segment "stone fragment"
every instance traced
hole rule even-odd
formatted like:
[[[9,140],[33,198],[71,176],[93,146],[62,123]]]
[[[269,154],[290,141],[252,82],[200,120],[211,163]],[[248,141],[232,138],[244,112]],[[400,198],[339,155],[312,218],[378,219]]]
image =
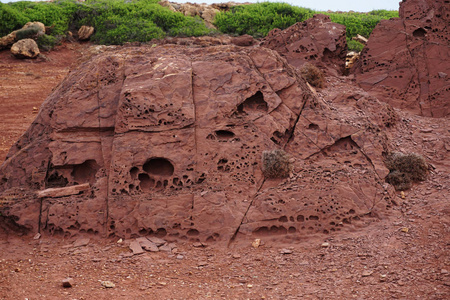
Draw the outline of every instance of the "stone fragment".
[[[326,248],[330,246],[331,245],[327,242],[325,242],[321,244],[321,246],[322,248]]]
[[[191,245],[196,248],[204,247],[204,245],[200,242],[196,242]]]
[[[114,288],[115,286],[115,284],[113,282],[109,281],[101,281],[101,285],[106,288]]]
[[[293,250],[289,249],[281,249],[280,252],[280,254],[292,254],[293,252]]]
[[[74,279],[72,278],[66,278],[62,280],[62,285],[63,287],[68,288],[73,287],[74,283]]]
[[[146,238],[145,237],[141,237],[136,239],[136,241],[138,241],[140,245],[144,250],[152,252],[158,252],[159,250],[157,245]]]
[[[94,32],[94,27],[83,25],[78,31],[78,36],[79,40],[86,40],[90,39],[90,38]]]
[[[258,248],[260,246],[261,242],[261,240],[259,239],[255,239],[252,243],[252,247],[254,248]]]
[[[166,241],[160,238],[152,236],[148,236],[147,239],[158,246],[159,247],[167,243],[166,242]]]
[[[85,246],[89,244],[90,240],[90,238],[79,238],[74,242],[73,247],[76,247],[74,248]]]
[[[37,43],[32,39],[22,39],[12,45],[11,50],[11,52],[15,57],[20,58],[36,58],[40,53]]]
[[[37,192],[37,196],[40,198],[46,198],[44,197],[53,198],[62,197],[79,194],[79,193],[84,191],[89,190],[90,186],[89,182],[84,184],[71,186],[67,187],[57,188],[51,188],[40,191]]]
[[[143,254],[145,252],[142,248],[140,244],[137,240],[135,240],[131,242],[129,246],[130,249],[133,253],[135,255]]]
[[[373,273],[374,272],[369,270],[365,270],[362,272],[362,276],[365,277],[371,276]]]
[[[160,252],[161,251],[166,252],[172,252],[172,248],[169,244],[165,244],[159,247]]]

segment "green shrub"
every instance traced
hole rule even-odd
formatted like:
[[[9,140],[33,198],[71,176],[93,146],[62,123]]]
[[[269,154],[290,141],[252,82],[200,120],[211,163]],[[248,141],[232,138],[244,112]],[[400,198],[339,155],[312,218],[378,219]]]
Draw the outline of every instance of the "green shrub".
[[[20,12],[26,18],[26,22],[22,24],[22,26],[27,22],[32,22],[37,21],[42,23],[47,26],[52,26],[53,30],[52,34],[57,35],[64,35],[68,31],[68,27],[74,13],[78,5],[71,1],[65,0],[67,1],[55,2],[37,2],[21,1],[7,4],[12,8]]]
[[[20,40],[30,38],[36,38],[38,33],[41,32],[41,28],[37,25],[32,25],[28,27],[27,28],[18,30],[16,33],[16,40]]]
[[[266,36],[268,32],[275,28],[284,29],[298,22],[303,21],[313,16],[314,11],[306,8],[297,7],[284,3],[274,3],[265,2],[261,3],[245,5],[241,5],[233,7],[228,12],[221,12],[216,15],[214,24],[221,32],[236,35],[248,34],[257,38]]]
[[[398,17],[398,11],[377,10],[367,13],[346,12],[342,13],[333,13],[323,12],[323,14],[329,15],[332,21],[346,26],[346,36],[350,39],[358,34],[368,38],[375,27],[382,19],[388,19],[394,17]],[[356,45],[353,43],[352,48]]]
[[[98,1],[87,1],[84,6],[80,7],[76,12],[74,16],[74,22],[78,28],[84,25],[92,26],[97,30],[91,39],[95,42],[105,44],[121,44],[134,41],[145,42],[155,38],[162,38],[166,35],[177,36],[196,36],[209,34],[211,30],[207,28],[203,21],[197,18],[185,16],[182,13],[174,12],[158,4],[156,0],[141,0],[132,2],[121,0],[100,0]]]
[[[262,156],[262,167],[263,173],[266,178],[283,178],[288,177],[293,168],[289,155],[285,151],[280,149],[268,151],[263,151]]]
[[[118,16],[112,16],[105,21],[105,27],[97,31],[92,40],[100,44],[112,44],[119,45],[128,42],[145,42],[154,39],[163,38],[165,35],[164,31],[152,22],[144,19],[125,19]]]
[[[361,52],[365,45],[357,41],[350,39],[352,38],[347,38],[347,46],[349,51]]]
[[[419,155],[414,153],[406,154],[399,152],[394,152],[389,155],[385,161],[385,163],[390,172],[386,178],[386,181],[392,185],[393,185],[396,190],[405,190],[410,188],[413,182],[422,181],[426,180],[428,173],[428,165],[423,157]]]
[[[29,20],[20,12],[16,9],[7,4],[0,3],[0,37],[7,35],[13,31],[22,28],[25,23]]]
[[[310,84],[315,87],[319,88],[323,88],[324,87],[324,83],[325,81],[323,72],[315,66],[309,63],[305,63],[300,70],[303,78]]]
[[[40,49],[45,51],[49,51],[54,48],[54,47],[60,43],[60,39],[57,37],[49,35],[44,34],[39,36],[38,37],[36,41],[39,48]]]

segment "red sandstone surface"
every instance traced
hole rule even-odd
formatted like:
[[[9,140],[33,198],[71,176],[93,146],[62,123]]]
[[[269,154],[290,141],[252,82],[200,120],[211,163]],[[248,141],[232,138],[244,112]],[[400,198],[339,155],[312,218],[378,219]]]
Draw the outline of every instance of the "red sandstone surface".
[[[431,118],[387,104],[383,95],[356,87],[354,76],[340,76],[339,50],[321,50],[338,63],[325,65],[322,57],[317,64],[328,69],[325,87],[317,92],[306,84],[290,61],[296,52],[279,52],[251,43],[237,43],[248,47],[233,46],[227,38],[197,38],[167,41],[158,46],[91,48],[87,45],[67,45],[47,55],[49,61],[19,61],[2,52],[0,68],[10,70],[2,80],[2,147],[9,148],[16,140],[0,170],[2,208],[0,254],[0,295],[5,299],[112,299],[342,299],[355,298],[446,299],[450,297],[450,202],[449,118],[444,117]],[[402,194],[383,181],[388,172],[382,160],[389,151],[415,152],[423,155],[431,167],[428,179]],[[261,152],[282,147],[290,155],[293,168],[289,178],[265,179],[261,169]],[[13,82],[22,82],[28,90],[17,89]],[[70,73],[61,83],[53,76],[64,76]],[[33,123],[19,140],[20,135],[35,117]],[[41,108],[37,116],[33,112],[33,105]],[[18,100],[23,99],[27,106],[17,106]],[[62,288],[64,278],[72,287]],[[94,51],[101,53],[87,61]]]
[[[395,107],[425,116],[446,117],[450,116],[450,46],[449,32],[450,16],[450,2],[445,0],[410,0],[401,2],[399,11],[400,17],[381,21],[372,33],[366,46],[361,53],[361,57],[354,70],[358,84],[373,95]]]

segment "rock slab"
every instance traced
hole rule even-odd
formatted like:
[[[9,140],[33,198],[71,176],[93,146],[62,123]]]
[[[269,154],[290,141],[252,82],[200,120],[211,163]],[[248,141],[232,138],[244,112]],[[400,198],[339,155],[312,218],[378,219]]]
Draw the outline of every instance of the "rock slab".
[[[358,84],[380,100],[386,102],[395,107],[413,112],[419,115],[435,117],[447,117],[450,113],[450,78],[442,74],[450,74],[450,36],[449,32],[450,16],[450,2],[443,0],[408,0],[400,3],[399,18],[381,21],[375,28],[361,54],[361,58],[355,66],[354,73]]]

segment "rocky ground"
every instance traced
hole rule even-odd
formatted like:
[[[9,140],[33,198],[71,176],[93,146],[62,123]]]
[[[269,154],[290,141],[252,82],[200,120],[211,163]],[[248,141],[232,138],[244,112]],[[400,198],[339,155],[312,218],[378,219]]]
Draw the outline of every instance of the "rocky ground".
[[[119,238],[104,238],[92,235],[70,237],[43,235],[39,238],[10,231],[4,223],[0,228],[0,299],[283,299],[450,299],[450,197],[449,120],[444,118],[437,119],[420,117],[396,110],[402,120],[388,133],[401,150],[425,153],[433,169],[428,180],[397,196],[394,207],[385,215],[365,219],[342,231],[325,235],[310,235],[293,244],[281,236],[262,238],[260,247],[252,246],[253,239],[246,240],[238,239],[228,247],[221,244],[201,244],[186,240],[168,240],[172,245],[164,250],[133,255],[129,245],[135,240],[117,242]],[[88,44],[67,44],[37,60],[16,60],[6,51],[0,52],[0,161],[4,160],[8,150],[35,117],[35,112],[50,92],[68,72],[90,53]],[[332,102],[336,95],[355,88],[351,77],[328,77],[326,88],[318,92],[327,102]],[[63,288],[62,281],[68,278],[73,278],[72,287]]]

